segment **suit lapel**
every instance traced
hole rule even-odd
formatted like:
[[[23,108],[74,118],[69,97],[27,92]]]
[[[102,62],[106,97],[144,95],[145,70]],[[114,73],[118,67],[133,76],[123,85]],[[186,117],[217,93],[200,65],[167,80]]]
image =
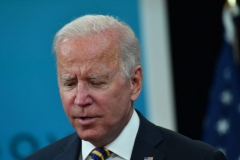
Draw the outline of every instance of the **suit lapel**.
[[[79,159],[79,155],[81,150],[81,140],[78,136],[76,132],[69,140],[61,144],[63,150],[62,154],[59,155],[52,160],[77,160]]]
[[[144,160],[144,157],[153,157],[153,160],[163,160],[165,153],[162,152],[156,148],[161,142],[163,139],[160,132],[156,126],[147,120],[142,116],[140,112],[137,111],[138,115],[140,119],[140,124],[139,128],[135,142],[131,158],[131,160]]]

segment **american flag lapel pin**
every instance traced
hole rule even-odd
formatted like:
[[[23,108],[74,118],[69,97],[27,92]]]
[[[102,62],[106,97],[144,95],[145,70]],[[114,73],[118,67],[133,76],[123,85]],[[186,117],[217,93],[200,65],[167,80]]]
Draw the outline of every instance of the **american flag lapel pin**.
[[[144,157],[144,160],[153,160],[153,157]]]

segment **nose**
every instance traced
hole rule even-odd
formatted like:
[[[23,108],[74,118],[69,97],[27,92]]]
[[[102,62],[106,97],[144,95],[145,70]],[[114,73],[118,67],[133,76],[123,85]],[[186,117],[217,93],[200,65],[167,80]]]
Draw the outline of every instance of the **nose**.
[[[78,82],[77,91],[76,89],[76,94],[74,102],[77,106],[84,107],[91,105],[93,102],[93,101],[89,93],[89,89],[85,84],[79,83]]]

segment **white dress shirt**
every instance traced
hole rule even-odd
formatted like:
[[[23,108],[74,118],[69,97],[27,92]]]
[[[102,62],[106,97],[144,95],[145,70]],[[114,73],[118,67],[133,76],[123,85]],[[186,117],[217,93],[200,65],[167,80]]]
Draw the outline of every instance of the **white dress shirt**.
[[[116,139],[105,147],[105,148],[109,149],[112,153],[108,159],[106,160],[130,160],[134,144],[135,140],[138,130],[140,122],[139,118],[135,110],[134,110],[133,114],[130,120],[126,126],[124,127],[122,131]],[[91,158],[90,154],[93,149],[95,148],[97,148],[90,143],[90,142],[82,140],[82,149],[81,153],[79,157],[79,160],[90,160]]]

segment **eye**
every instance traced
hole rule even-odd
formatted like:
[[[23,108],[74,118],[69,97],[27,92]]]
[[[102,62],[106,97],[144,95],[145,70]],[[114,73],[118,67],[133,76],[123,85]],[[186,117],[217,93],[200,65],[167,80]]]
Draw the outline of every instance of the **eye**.
[[[75,85],[74,83],[68,83],[66,84],[65,85],[65,86],[70,87],[71,87]]]
[[[96,87],[100,87],[105,85],[106,83],[103,81],[94,81],[90,82],[92,86]]]
[[[76,82],[74,81],[68,81],[70,82],[65,82],[64,85],[64,87],[69,88],[73,88],[76,84]]]

